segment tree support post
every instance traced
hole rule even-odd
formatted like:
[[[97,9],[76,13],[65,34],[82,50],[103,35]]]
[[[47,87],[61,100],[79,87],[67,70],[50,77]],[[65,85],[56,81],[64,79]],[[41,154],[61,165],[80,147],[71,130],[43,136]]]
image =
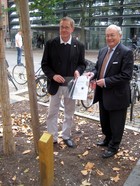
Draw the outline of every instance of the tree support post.
[[[53,139],[52,135],[46,132],[41,136],[41,137],[39,141],[39,162],[40,168],[41,182],[41,186],[52,186],[54,181],[54,165],[53,148]]]

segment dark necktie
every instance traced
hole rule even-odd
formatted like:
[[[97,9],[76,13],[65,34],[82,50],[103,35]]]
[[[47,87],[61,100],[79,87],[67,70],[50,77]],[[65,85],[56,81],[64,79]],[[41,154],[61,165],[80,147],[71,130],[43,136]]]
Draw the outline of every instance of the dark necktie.
[[[99,79],[101,79],[105,76],[104,75],[105,68],[109,59],[110,55],[110,54],[112,51],[112,49],[109,49],[106,55],[102,64],[102,65],[100,73]]]

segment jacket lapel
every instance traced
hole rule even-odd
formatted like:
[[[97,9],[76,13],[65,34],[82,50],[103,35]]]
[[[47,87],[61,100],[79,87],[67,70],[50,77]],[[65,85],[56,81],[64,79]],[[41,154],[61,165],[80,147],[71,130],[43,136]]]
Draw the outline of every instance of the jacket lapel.
[[[60,37],[57,37],[56,40],[56,46],[54,50],[57,50],[55,51],[59,54],[57,55],[60,59],[60,61],[64,60],[62,59],[63,55],[62,57],[61,53],[60,49],[61,50]]]
[[[63,51],[62,51],[62,48],[61,47],[62,47],[62,44],[60,44],[60,37],[58,37],[55,39],[56,44],[54,50],[57,52],[57,55],[59,57],[60,60],[59,60],[60,61],[62,62],[63,61],[63,55],[61,55]],[[58,60],[58,59],[57,60]]]
[[[75,57],[75,53],[77,50],[77,46],[76,39],[75,41],[72,37],[71,43],[70,52],[70,56],[69,61],[74,61],[72,59],[74,55]]]

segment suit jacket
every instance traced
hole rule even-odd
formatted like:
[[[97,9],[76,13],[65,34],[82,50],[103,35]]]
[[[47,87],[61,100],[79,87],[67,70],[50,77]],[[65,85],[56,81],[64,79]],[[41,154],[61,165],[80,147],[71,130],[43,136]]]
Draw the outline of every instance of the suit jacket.
[[[94,104],[102,98],[104,106],[107,110],[116,110],[126,108],[129,106],[130,102],[130,95],[131,97],[130,90],[130,81],[132,77],[133,67],[133,62],[134,64],[133,58],[133,54],[132,50],[120,43],[116,48],[110,60],[106,70],[104,78],[105,78],[105,82],[106,86],[102,88],[101,89],[98,85],[95,92]],[[103,60],[107,52],[108,48],[106,47],[99,51],[97,63],[96,62],[95,68],[93,72],[95,73],[95,78],[99,79],[99,76]]]
[[[46,42],[46,43],[42,60],[41,64],[43,72],[44,72],[48,79],[47,85],[48,91],[51,95],[57,94],[56,93],[60,84],[56,82],[53,80],[53,76],[57,74],[61,75],[63,74],[60,74],[62,62],[63,60],[61,55],[60,54],[60,37],[57,37],[53,39]],[[86,67],[85,56],[85,52],[84,45],[77,40],[73,38],[72,39],[70,49],[70,56],[68,62],[70,64],[70,68],[68,70],[68,76],[74,76],[74,71],[77,70],[79,71],[80,75],[83,73]]]

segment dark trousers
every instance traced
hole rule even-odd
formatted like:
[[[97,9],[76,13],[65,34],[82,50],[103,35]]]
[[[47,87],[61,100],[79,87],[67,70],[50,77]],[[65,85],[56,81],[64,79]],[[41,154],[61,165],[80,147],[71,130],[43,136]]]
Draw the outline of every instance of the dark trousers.
[[[103,105],[103,101],[100,101],[99,103],[100,115],[100,119],[102,131],[105,136],[105,141],[107,141],[109,143],[108,148],[108,150],[115,151],[117,151],[119,148],[120,143],[123,135],[125,123],[126,120],[127,108],[126,108],[119,110],[106,110]]]

